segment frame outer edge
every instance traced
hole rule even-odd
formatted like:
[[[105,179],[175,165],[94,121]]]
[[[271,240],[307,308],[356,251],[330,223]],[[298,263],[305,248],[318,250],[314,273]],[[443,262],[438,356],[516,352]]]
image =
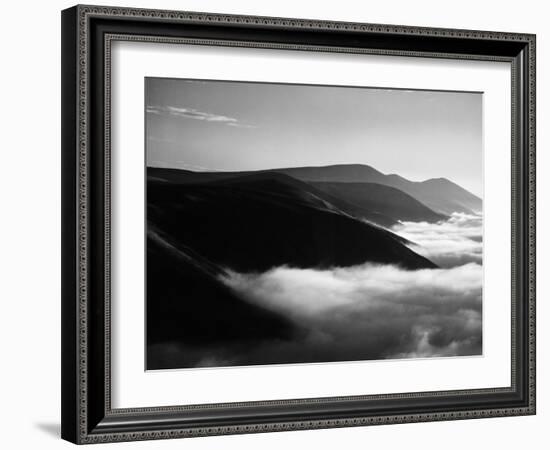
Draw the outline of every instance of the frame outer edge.
[[[62,60],[62,110],[63,217],[62,310],[63,315],[62,326],[62,384],[62,437],[75,443],[92,443],[166,438],[266,432],[397,423],[404,423],[535,414],[535,241],[535,35],[523,34],[340,22],[300,19],[247,16],[79,5],[62,12],[63,41],[71,39],[72,43],[63,42]],[[217,24],[238,24],[254,27],[276,27],[282,30],[303,28],[325,30],[371,32],[394,34],[471,39],[495,40],[525,43],[529,53],[528,82],[528,106],[525,119],[529,125],[528,154],[529,256],[528,260],[529,278],[528,319],[529,333],[527,362],[529,375],[528,401],[526,406],[507,408],[468,410],[469,411],[333,419],[333,420],[281,422],[243,426],[202,427],[187,429],[167,429],[163,431],[142,431],[105,434],[88,429],[87,374],[88,354],[87,324],[88,304],[88,190],[89,186],[88,165],[88,100],[89,18],[98,17],[125,17],[143,20],[161,20],[165,22]]]
[[[77,367],[79,346],[77,340],[78,317],[77,304],[77,262],[76,258],[77,238],[77,199],[76,172],[77,100],[77,81],[76,77],[77,53],[77,7],[62,11],[61,16],[62,28],[61,61],[62,123],[61,127],[62,203],[61,231],[62,251],[61,283],[62,295],[61,344],[61,437],[73,443],[78,443],[78,407],[77,403],[78,389],[78,372]]]
[[[90,313],[88,305],[90,298],[88,288],[88,268],[89,262],[88,257],[90,240],[89,229],[89,214],[90,206],[88,195],[90,181],[89,176],[89,129],[90,106],[88,100],[88,77],[90,37],[88,27],[89,17],[85,6],[76,5],[77,21],[76,25],[78,46],[76,67],[78,110],[76,121],[77,136],[76,145],[74,150],[77,156],[77,181],[78,205],[77,216],[78,220],[77,259],[78,268],[77,275],[78,290],[77,295],[78,320],[77,325],[78,355],[78,367],[77,378],[78,382],[77,399],[78,434],[76,443],[80,444],[92,442],[89,438],[88,421],[89,412],[88,395],[88,350],[89,319]]]
[[[529,64],[528,73],[529,77],[528,84],[529,88],[528,103],[528,153],[529,175],[528,185],[529,213],[528,233],[529,249],[528,259],[529,265],[529,296],[528,300],[529,306],[529,313],[528,317],[529,325],[529,409],[531,414],[536,414],[536,304],[536,35],[529,35],[528,51]]]
[[[517,42],[530,42],[535,34],[525,33],[443,28],[439,27],[412,26],[341,21],[318,19],[290,18],[289,17],[244,15],[223,13],[209,13],[194,11],[181,11],[161,9],[137,8],[83,4],[79,4],[78,8],[85,14],[101,16],[111,16],[153,20],[157,19],[182,23],[187,22],[191,23],[196,22],[202,23],[244,25],[251,27],[268,27],[273,26],[290,29],[312,29],[325,30],[371,32],[376,32],[384,34],[420,35],[474,39],[481,39]]]

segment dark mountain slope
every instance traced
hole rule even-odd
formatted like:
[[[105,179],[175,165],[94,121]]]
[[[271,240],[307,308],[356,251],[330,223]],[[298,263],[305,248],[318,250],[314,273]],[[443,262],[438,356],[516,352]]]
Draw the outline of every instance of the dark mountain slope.
[[[461,212],[470,214],[475,211],[482,211],[482,200],[478,197],[454,183],[444,178],[435,178],[420,182],[411,181],[395,174],[386,175],[367,165],[351,164],[316,167],[307,167],[274,169],[270,171],[244,172],[196,172],[174,169],[168,169],[148,168],[148,174],[159,179],[176,183],[191,183],[215,181],[243,176],[248,174],[259,173],[278,172],[305,182],[377,183],[398,189],[411,196],[434,212],[448,215],[454,212]]]
[[[387,231],[360,221],[341,212],[339,208],[314,194],[302,183],[277,174],[265,173],[251,176],[197,184],[176,184],[159,181],[157,176],[148,179],[148,224],[170,238],[174,245],[192,247],[193,251],[223,267],[227,267],[241,272],[264,271],[277,266],[286,265],[305,268],[318,267],[348,266],[369,262],[395,264],[410,269],[436,267],[430,261],[407,248],[399,237]]]
[[[231,269],[241,272],[260,272],[282,265],[306,268],[357,265],[365,262],[388,263],[411,269],[436,267],[433,263],[405,247],[404,239],[388,231],[356,219],[327,200],[331,196],[305,183],[279,173],[261,173],[200,183],[173,182],[186,177],[176,172],[161,173],[154,171],[147,184],[147,369],[155,369],[209,365],[232,365],[262,346],[263,342],[280,343],[300,341],[306,332],[290,319],[248,301],[223,283],[222,278]]]
[[[198,184],[214,182],[229,182],[232,180],[245,178],[251,180],[255,177],[265,177],[267,173],[272,178],[284,179],[286,184],[293,185],[304,193],[309,192],[311,198],[315,197],[343,213],[356,217],[365,219],[375,224],[385,227],[390,227],[398,222],[397,218],[391,217],[372,211],[365,207],[353,204],[342,198],[333,196],[328,193],[322,191],[311,185],[281,173],[268,171],[248,172],[196,172],[174,169],[170,169],[148,168],[148,176],[150,181],[162,183],[163,182],[180,185],[185,184]]]
[[[158,350],[170,348],[170,343],[183,342],[190,346],[200,345],[203,349],[213,345],[246,345],[266,339],[285,339],[294,335],[296,330],[289,320],[273,312],[265,310],[241,299],[216,277],[224,273],[222,269],[186,248],[179,248],[165,238],[150,225],[147,242],[147,369],[173,368],[172,361],[175,355]],[[196,365],[200,356],[190,351],[185,352],[178,351],[179,366],[191,366]]]
[[[388,227],[397,223],[398,219],[394,217],[378,212],[370,208],[367,202],[360,204],[348,201],[346,197],[332,194],[315,186],[311,183],[303,182],[287,175],[275,172],[253,172],[239,177],[222,179],[217,182],[221,185],[249,183],[257,181],[261,182],[269,179],[271,183],[276,180],[281,184],[289,188],[288,193],[296,199],[301,199],[305,206],[314,206],[325,211],[351,216],[355,218],[365,219],[373,223],[384,227]]]
[[[252,177],[264,177],[268,175],[274,179],[278,177],[304,193],[308,192],[311,196],[330,204],[345,214],[355,217],[364,219],[372,223],[385,227],[390,227],[400,220],[411,220],[410,205],[404,201],[399,204],[407,206],[407,211],[400,212],[397,204],[393,202],[392,214],[384,214],[383,209],[389,212],[390,208],[383,208],[379,206],[388,200],[384,197],[391,193],[374,187],[369,202],[366,195],[362,201],[350,201],[344,190],[330,189],[321,189],[313,183],[301,181],[296,178],[282,173],[269,171],[245,172],[196,172],[174,169],[148,168],[149,181],[162,182],[181,185],[186,184],[220,183],[238,179],[254,179]],[[421,218],[418,220],[433,221],[441,220],[444,216],[439,216],[406,194],[399,195],[393,190],[392,197],[407,197],[420,207],[415,216]]]
[[[411,196],[398,189],[380,184],[376,183],[362,183],[352,182],[348,183],[336,182],[310,182],[313,186],[326,193],[341,198],[345,198],[347,202],[358,207],[367,209],[383,215],[395,218],[404,221],[417,221],[436,222],[441,220],[445,220],[448,216],[434,212]]]

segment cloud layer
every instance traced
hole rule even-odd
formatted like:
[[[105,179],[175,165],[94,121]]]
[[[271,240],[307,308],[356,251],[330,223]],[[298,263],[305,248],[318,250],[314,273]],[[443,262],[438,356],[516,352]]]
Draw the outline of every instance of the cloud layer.
[[[277,267],[262,273],[239,273],[228,268],[218,278],[243,300],[287,318],[294,325],[295,333],[286,339],[259,339],[243,342],[234,341],[207,345],[193,345],[189,343],[173,343],[154,350],[164,353],[168,359],[181,362],[181,366],[194,367],[323,362],[477,355],[482,354],[482,222],[479,216],[453,214],[449,220],[433,224],[425,223],[402,222],[391,230],[413,242],[413,249],[429,258],[441,267],[436,269],[406,270],[396,266],[367,263],[358,266],[323,269],[301,269],[285,266]]]
[[[436,223],[418,222],[401,222],[390,230],[414,243],[411,249],[431,260],[441,267],[453,267],[471,262],[482,264],[482,217],[478,215],[471,215],[459,213],[453,213],[449,220]]]
[[[470,263],[457,268],[408,271],[392,266],[365,265],[327,270],[303,269],[280,267],[261,274],[243,274],[230,271],[222,280],[248,301],[287,316],[302,330],[302,334],[293,341],[263,342],[245,355],[233,355],[234,364],[261,363],[266,360],[324,361],[466,355],[481,354],[481,265]],[[231,360],[231,356],[219,354],[216,359]]]

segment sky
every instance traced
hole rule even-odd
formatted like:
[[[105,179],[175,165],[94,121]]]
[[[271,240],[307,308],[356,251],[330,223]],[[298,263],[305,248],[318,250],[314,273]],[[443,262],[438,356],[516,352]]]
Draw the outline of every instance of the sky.
[[[339,164],[367,164],[386,174],[395,173],[414,181],[445,177],[477,195],[482,197],[482,93],[306,85],[156,78],[145,78],[146,149],[147,165],[151,167],[169,167],[200,171],[236,171]]]

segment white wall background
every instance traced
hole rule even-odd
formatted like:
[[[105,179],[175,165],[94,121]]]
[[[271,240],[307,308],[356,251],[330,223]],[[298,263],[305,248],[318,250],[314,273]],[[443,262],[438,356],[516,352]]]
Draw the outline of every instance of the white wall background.
[[[0,224],[0,258],[2,278],[0,284],[0,352],[2,364],[0,371],[0,446],[7,449],[24,448],[67,448],[71,445],[59,439],[60,369],[60,15],[60,10],[73,5],[70,1],[55,0],[46,2],[32,1],[4,4],[2,9],[0,90],[1,136],[0,202],[2,213]],[[542,448],[548,439],[545,426],[550,422],[550,392],[546,383],[548,377],[550,326],[544,326],[550,312],[546,301],[550,293],[550,285],[545,277],[550,271],[550,261],[544,250],[550,250],[547,230],[550,218],[548,202],[544,203],[544,193],[550,190],[550,180],[543,175],[550,169],[549,157],[545,150],[550,144],[547,128],[550,90],[545,80],[550,78],[548,11],[543,1],[495,1],[463,0],[459,2],[390,0],[382,2],[281,0],[260,2],[249,0],[158,0],[111,0],[105,4],[114,5],[277,16],[536,33],[538,38],[538,174],[538,252],[539,256],[538,321],[538,416],[389,426],[203,438],[199,439],[116,444],[120,448],[151,448],[226,449],[325,448],[356,448],[461,449],[465,447],[509,449],[527,446]]]

